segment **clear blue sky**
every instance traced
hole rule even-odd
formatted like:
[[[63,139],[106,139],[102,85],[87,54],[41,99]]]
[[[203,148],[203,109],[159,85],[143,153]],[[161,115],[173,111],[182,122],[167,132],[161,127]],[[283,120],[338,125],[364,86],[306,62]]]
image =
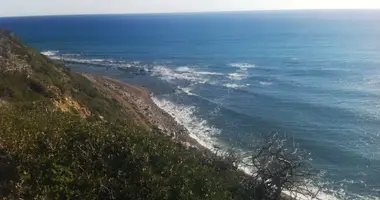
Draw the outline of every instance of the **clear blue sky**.
[[[226,11],[251,10],[272,10],[295,9],[380,9],[380,0],[0,0],[0,16],[17,16],[40,15],[80,14],[100,14],[123,13],[159,13],[182,12]]]

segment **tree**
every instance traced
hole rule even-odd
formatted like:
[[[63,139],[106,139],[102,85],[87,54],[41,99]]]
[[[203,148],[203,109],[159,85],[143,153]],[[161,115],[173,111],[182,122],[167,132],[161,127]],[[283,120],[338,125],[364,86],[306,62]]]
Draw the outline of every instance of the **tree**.
[[[248,162],[243,162],[243,165],[250,168],[252,172],[250,177],[242,181],[251,198],[256,199],[263,199],[270,200],[281,199],[284,195],[284,191],[287,191],[286,199],[295,199],[301,195],[308,198],[313,199],[316,197],[320,190],[313,190],[307,186],[306,181],[312,179],[315,174],[312,170],[308,157],[308,154],[294,147],[289,147],[286,139],[282,139],[277,134],[258,142],[260,145],[255,145]]]

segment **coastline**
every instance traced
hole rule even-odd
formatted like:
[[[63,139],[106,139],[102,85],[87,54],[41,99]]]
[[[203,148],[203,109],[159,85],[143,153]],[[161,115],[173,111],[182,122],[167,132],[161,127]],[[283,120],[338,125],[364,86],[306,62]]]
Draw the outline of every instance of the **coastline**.
[[[204,146],[196,139],[192,137],[190,131],[183,125],[176,121],[176,119],[156,104],[153,99],[154,97],[148,89],[141,86],[123,82],[119,80],[105,76],[101,76],[84,73],[80,73],[95,85],[99,89],[108,94],[122,105],[124,109],[128,109],[130,113],[136,118],[135,121],[149,130],[153,131],[159,129],[158,133],[170,137],[175,142],[185,147],[186,149],[195,151],[206,156],[218,156],[213,150]],[[306,200],[310,198],[301,194],[294,193],[287,191],[283,191],[282,198],[283,200],[295,198],[302,200]],[[337,198],[321,192],[316,199],[335,199]],[[249,172],[239,167],[239,170],[246,175],[249,175]]]
[[[202,145],[195,139],[190,136],[190,132],[182,125],[177,122],[171,115],[159,107],[152,99],[152,93],[147,89],[141,86],[125,83],[109,77],[103,76],[98,76],[86,73],[81,74],[90,81],[100,90],[111,95],[111,97],[120,103],[125,110],[134,116],[134,121],[145,128],[152,131],[156,129],[160,133],[168,137],[171,137],[172,140],[182,145],[186,148],[196,150],[202,153],[208,154],[212,154],[211,150]]]

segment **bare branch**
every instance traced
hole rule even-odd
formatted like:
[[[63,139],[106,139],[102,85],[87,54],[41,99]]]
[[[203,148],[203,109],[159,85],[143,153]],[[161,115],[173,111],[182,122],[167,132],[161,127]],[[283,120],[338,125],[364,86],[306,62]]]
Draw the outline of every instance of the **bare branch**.
[[[252,192],[254,199],[263,198],[271,200],[272,199],[279,199],[283,191],[285,190],[291,193],[292,197],[300,195],[305,196],[311,199],[315,199],[320,190],[314,191],[306,187],[305,180],[312,177],[311,169],[306,154],[305,154],[293,145],[287,146],[287,140],[276,135],[273,135],[263,142],[260,140],[260,145],[255,148],[256,150],[251,153],[250,163],[242,162],[244,165],[252,168],[251,180],[244,180],[244,182],[249,182],[247,188],[255,190]]]

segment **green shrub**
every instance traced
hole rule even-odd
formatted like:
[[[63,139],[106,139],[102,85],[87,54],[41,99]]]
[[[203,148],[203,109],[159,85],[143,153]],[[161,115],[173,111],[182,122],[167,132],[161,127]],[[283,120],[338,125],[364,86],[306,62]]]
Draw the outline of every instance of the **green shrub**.
[[[216,171],[214,166],[201,162],[204,158],[201,154],[189,151],[167,138],[160,135],[148,133],[133,124],[118,124],[102,122],[90,122],[75,116],[58,112],[52,112],[41,109],[43,105],[33,104],[31,109],[7,109],[0,111],[0,128],[0,139],[1,151],[7,159],[0,160],[0,168],[11,176],[0,179],[3,190],[0,195],[12,199],[125,199],[232,199],[238,196],[237,192],[239,187],[236,172],[230,171]]]

